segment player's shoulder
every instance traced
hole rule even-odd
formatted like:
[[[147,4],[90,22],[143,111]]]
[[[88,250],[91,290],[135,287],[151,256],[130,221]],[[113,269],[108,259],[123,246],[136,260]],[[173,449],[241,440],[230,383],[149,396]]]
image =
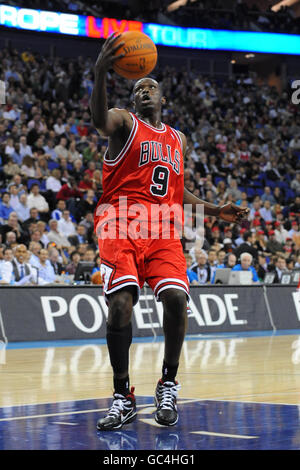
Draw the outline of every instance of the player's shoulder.
[[[130,113],[127,109],[123,108],[120,108],[114,107],[109,109],[109,113],[116,115],[119,115],[124,117],[127,118],[127,117],[130,118]]]
[[[171,128],[172,130],[176,132],[180,139],[183,153],[185,155],[186,150],[187,146],[187,142],[186,135],[181,131],[177,129]]]
[[[109,109],[108,113],[115,123],[118,123],[116,131],[120,128],[124,128],[124,126],[130,128],[132,127],[132,117],[130,113],[127,109],[114,107]]]

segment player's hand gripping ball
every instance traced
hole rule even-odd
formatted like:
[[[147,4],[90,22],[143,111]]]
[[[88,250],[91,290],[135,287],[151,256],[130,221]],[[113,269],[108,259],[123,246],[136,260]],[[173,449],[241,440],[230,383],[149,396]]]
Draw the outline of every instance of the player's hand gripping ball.
[[[119,43],[124,42],[124,45],[121,46],[116,53],[116,55],[123,54],[125,56],[115,60],[113,66],[114,71],[123,77],[134,80],[142,78],[150,74],[154,68],[157,62],[157,48],[151,39],[144,33],[137,31],[128,31],[121,34],[114,44],[116,47]]]

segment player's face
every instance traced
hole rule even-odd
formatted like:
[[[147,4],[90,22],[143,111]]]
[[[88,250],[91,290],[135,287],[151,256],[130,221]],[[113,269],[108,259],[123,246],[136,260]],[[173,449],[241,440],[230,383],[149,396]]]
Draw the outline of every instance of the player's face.
[[[136,83],[133,91],[136,110],[142,114],[147,114],[151,111],[160,109],[162,103],[161,100],[161,91],[158,83],[152,79],[146,78],[140,80]]]

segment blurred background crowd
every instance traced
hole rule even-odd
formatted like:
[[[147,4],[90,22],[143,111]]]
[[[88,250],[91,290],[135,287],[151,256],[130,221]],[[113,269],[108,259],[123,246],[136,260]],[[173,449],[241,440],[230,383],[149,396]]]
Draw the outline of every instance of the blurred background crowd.
[[[198,197],[219,205],[232,201],[236,204],[250,208],[250,217],[240,225],[227,224],[212,217],[206,217],[204,231],[198,227],[196,220],[186,220],[186,227],[182,241],[188,265],[188,273],[191,284],[213,283],[217,268],[253,269],[253,282],[263,282],[266,272],[275,272],[275,282],[279,282],[283,272],[300,268],[300,107],[292,103],[288,90],[279,93],[275,87],[258,84],[250,76],[235,76],[221,79],[178,68],[165,67],[155,69],[155,77],[161,84],[167,104],[163,109],[162,121],[185,133],[188,140],[188,149],[185,163],[185,187]],[[101,138],[91,124],[89,106],[94,77],[94,61],[80,56],[76,60],[49,56],[8,48],[0,50],[0,79],[6,82],[6,104],[0,107],[0,284],[22,283],[23,278],[41,284],[69,281],[80,261],[94,262],[94,273],[99,274],[99,252],[93,225],[93,213],[102,191],[102,163],[107,141]],[[107,81],[110,106],[132,109],[132,83],[111,72]],[[35,269],[20,276],[14,271],[24,260]],[[58,8],[56,1],[48,2],[49,8]],[[16,260],[17,265],[7,269],[7,263]],[[199,9],[208,2],[193,2]],[[95,283],[102,282],[98,275],[93,278]],[[221,2],[209,2],[217,7]],[[39,7],[38,0],[31,6]],[[64,2],[70,8],[71,2]],[[235,2],[242,6],[245,2]]]
[[[11,5],[17,5],[23,7],[85,15],[142,21],[188,27],[193,27],[219,29],[274,32],[294,34],[299,34],[300,28],[300,22],[291,6],[283,6],[279,8],[271,9],[274,2],[267,0],[151,0],[144,2],[138,0],[106,0],[99,2],[92,0],[81,1],[75,0],[50,0],[46,2],[41,0],[8,0],[4,3]]]

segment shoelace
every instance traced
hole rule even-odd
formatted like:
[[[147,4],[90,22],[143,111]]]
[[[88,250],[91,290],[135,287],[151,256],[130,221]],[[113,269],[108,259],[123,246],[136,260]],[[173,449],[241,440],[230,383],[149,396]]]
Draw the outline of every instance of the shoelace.
[[[114,399],[111,407],[108,412],[108,415],[111,416],[118,416],[119,413],[123,411],[126,406],[127,402],[129,404],[130,402],[123,397],[125,396],[118,394],[114,394]]]
[[[166,382],[162,385],[160,385],[159,396],[160,400],[159,403],[159,407],[162,408],[169,409],[173,409],[174,407],[174,401],[177,397],[177,393],[181,387],[181,386],[182,385],[178,384],[173,385],[172,382]]]

